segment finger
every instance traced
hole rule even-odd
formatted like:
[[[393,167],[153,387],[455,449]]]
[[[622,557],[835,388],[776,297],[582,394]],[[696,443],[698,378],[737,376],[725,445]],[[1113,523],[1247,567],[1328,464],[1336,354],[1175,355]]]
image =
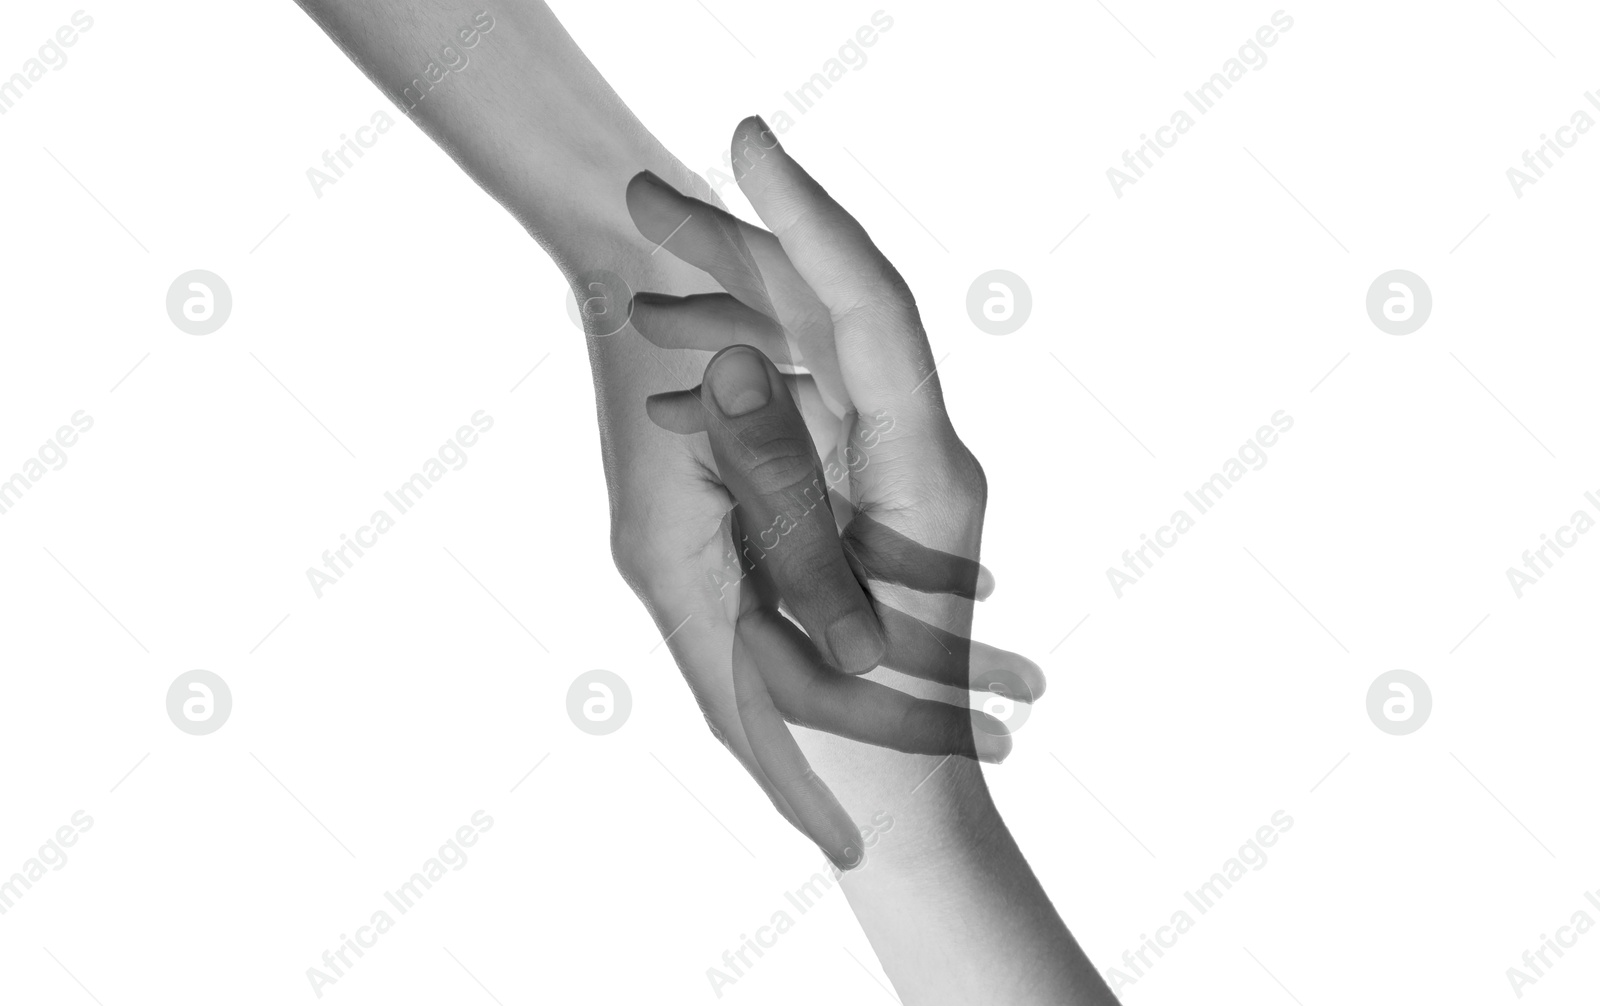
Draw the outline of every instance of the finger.
[[[731,657],[739,599],[737,586],[733,598],[705,593],[696,576],[672,576],[647,589],[636,584],[636,590],[655,621],[675,661],[687,679],[710,733],[735,757],[776,808],[797,830],[804,830],[792,807],[761,769],[741,723],[731,689]]]
[[[925,546],[874,519],[858,509],[841,536],[848,557],[861,579],[875,579],[898,584],[928,593],[947,593],[970,599],[985,599],[994,589],[994,575],[975,560]]]
[[[748,241],[742,223],[722,209],[683,194],[647,170],[632,178],[624,195],[631,216],[642,235],[657,245],[652,255],[663,249],[712,275],[730,293],[758,311],[776,316],[751,243],[757,242],[753,233]]]
[[[909,675],[964,689],[993,692],[1029,704],[1044,693],[1046,684],[1044,674],[1038,664],[1019,654],[967,638],[932,625],[887,605],[879,604],[876,610],[889,642],[882,665]]]
[[[740,122],[733,146],[749,159],[749,167],[738,176],[739,185],[800,275],[831,313],[838,357],[852,401],[860,411],[889,408],[899,414],[920,414],[940,408],[937,386],[918,396],[916,392],[933,374],[934,362],[912,300],[899,274],[871,240],[864,228],[792,159],[758,116]]]
[[[774,361],[804,364],[801,358],[790,359],[790,351],[781,325],[772,318],[748,306],[729,294],[700,294],[683,297],[641,292],[634,297],[631,319],[634,326],[647,340],[664,349],[695,349],[715,352],[733,345],[743,344],[755,346]]]
[[[646,400],[646,412],[657,426],[684,435],[708,432],[711,414],[703,403],[703,386],[685,391],[669,392],[649,396]],[[818,392],[814,378],[808,374],[785,374],[783,378],[793,399],[798,403],[813,445],[839,441],[841,435],[841,421],[831,413]]]
[[[1005,759],[1012,747],[1011,735],[1002,721],[979,710],[915,697],[865,678],[840,676],[824,666],[813,642],[791,622],[772,610],[761,610],[741,616],[736,632],[755,659],[775,705],[789,721],[870,744],[912,754],[957,755],[993,763]]]
[[[883,656],[885,641],[870,602],[847,561],[840,544],[825,477],[804,420],[781,375],[766,357],[750,347],[733,347],[718,354],[707,367],[700,403],[710,417],[706,425],[719,476],[740,507],[740,522],[753,544],[752,561],[763,564],[793,613],[836,669],[853,674],[872,669]]]
[[[831,315],[793,266],[773,234],[745,223],[720,208],[682,194],[649,172],[641,172],[629,185],[625,198],[632,218],[642,234],[685,262],[705,270],[736,298],[756,311],[779,321],[791,348],[770,358],[788,365],[798,356],[819,379],[825,399],[837,416],[850,407],[834,347]]]
[[[879,601],[873,606],[888,643],[881,665],[908,675],[965,690],[993,692],[1029,705],[1044,693],[1047,682],[1039,664],[1020,654],[977,641],[939,627]],[[777,585],[772,581],[769,568],[750,561],[747,554],[741,564],[748,574],[741,582],[741,616],[762,608],[777,610],[783,602]],[[735,539],[750,542],[739,524],[736,511],[731,515]]]
[[[839,448],[848,438],[854,416],[853,411],[843,415],[836,414],[822,394],[816,378],[808,374],[784,375],[792,396],[796,401],[805,420],[810,438],[824,464],[824,473],[828,472],[830,462],[834,465],[834,473],[839,471]],[[835,499],[835,517],[852,513],[848,499],[842,500]],[[848,488],[848,484],[842,480],[829,488],[836,493]]]
[[[625,195],[630,215],[643,236],[687,263],[706,271],[738,299],[796,331],[808,327],[806,322],[829,319],[829,313],[796,270],[773,233],[745,223],[723,209],[681,193],[649,171],[639,173],[630,183]]]
[[[852,869],[863,860],[858,828],[826,784],[815,774],[775,706],[763,676],[755,667],[760,657],[753,651],[744,632],[736,627],[732,657],[732,676],[738,717],[757,765],[790,809],[799,829],[816,843],[840,869]]]
[[[654,424],[672,432],[685,435],[708,432],[713,416],[704,402],[702,385],[693,389],[655,394],[646,398],[646,412]]]

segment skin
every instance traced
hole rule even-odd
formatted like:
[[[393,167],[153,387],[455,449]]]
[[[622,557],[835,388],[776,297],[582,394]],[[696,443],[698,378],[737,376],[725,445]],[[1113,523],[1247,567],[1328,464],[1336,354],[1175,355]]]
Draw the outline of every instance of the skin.
[[[813,372],[814,406],[799,409],[819,461],[860,431],[860,417],[886,407],[896,422],[881,454],[850,487],[883,529],[861,545],[883,560],[882,581],[847,564],[853,589],[830,557],[820,583],[791,570],[783,592],[770,567],[726,590],[735,498],[723,478],[759,477],[762,458],[720,466],[711,435],[685,431],[652,395],[695,387],[705,375],[710,349],[653,346],[632,326],[588,340],[611,507],[613,556],[668,641],[714,733],[760,782],[777,807],[838,857],[849,837],[822,791],[854,822],[888,811],[897,823],[841,885],[904,1003],[1110,1003],[1115,1001],[1060,920],[993,806],[976,760],[900,750],[782,722],[786,688],[767,685],[821,669],[855,685],[888,684],[908,698],[966,706],[966,690],[881,667],[847,679],[916,634],[890,610],[964,640],[981,573],[952,584],[925,552],[891,561],[902,538],[946,557],[975,561],[986,494],[981,469],[953,434],[909,291],[850,217],[777,148],[741,181],[814,303],[809,318],[784,317],[784,346]],[[471,65],[439,82],[411,111],[412,118],[545,247],[583,301],[623,312],[636,290],[679,296],[725,293],[726,285],[675,255],[659,254],[631,182],[648,170],[674,191],[716,198],[635,120],[543,4],[514,0],[493,10],[493,24],[467,52]],[[303,8],[381,89],[406,108],[403,91],[482,9],[445,0],[300,0]],[[763,263],[757,271],[768,291],[740,303],[776,308],[800,288]],[[877,625],[837,644],[827,638],[835,615],[870,613]],[[822,628],[819,634],[790,633],[772,619],[780,601]],[[855,703],[836,703],[828,728],[870,735],[872,724],[842,724]],[[971,654],[1030,673],[1021,657],[975,646]],[[863,348],[887,332],[892,373]],[[945,732],[947,751],[975,745],[970,730]],[[827,264],[835,252],[871,268],[855,271]],[[872,491],[898,482],[910,489],[901,497]],[[797,752],[815,777],[791,775]],[[747,121],[737,145],[759,128]],[[829,507],[852,516],[853,501]],[[810,546],[827,556],[825,536]],[[907,479],[925,465],[926,480]]]

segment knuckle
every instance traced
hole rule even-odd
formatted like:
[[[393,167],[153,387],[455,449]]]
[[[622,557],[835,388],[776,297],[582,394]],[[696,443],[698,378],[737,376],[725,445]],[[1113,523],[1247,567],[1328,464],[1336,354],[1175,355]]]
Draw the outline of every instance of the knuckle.
[[[983,466],[971,452],[958,441],[940,464],[942,495],[953,509],[964,512],[983,512],[986,507],[988,495],[988,482]]]
[[[988,484],[985,470],[975,457],[968,452],[966,456],[967,464],[961,476],[956,480],[973,505],[980,507],[986,506],[988,493]]]
[[[741,689],[735,701],[736,714],[741,724],[750,724],[762,715],[766,709],[766,704],[753,691],[746,689]]]
[[[895,331],[911,329],[920,330],[920,320],[913,297],[905,283],[890,267],[876,279],[865,282],[863,291],[854,302],[839,312],[838,324],[856,324],[867,330],[886,330]]]
[[[803,434],[778,430],[770,435],[753,440],[751,444],[754,459],[743,473],[750,488],[763,497],[777,497],[796,502],[809,489],[826,494],[809,438]]]
[[[879,280],[886,296],[896,307],[911,312],[914,316],[916,312],[916,303],[914,294],[909,284],[895,267],[885,259],[882,264]]]
[[[802,761],[794,764],[785,764],[774,774],[774,783],[782,792],[789,793],[820,792],[824,785],[821,779],[808,763]]]
[[[733,747],[725,730],[708,714],[704,720],[709,733],[724,748],[732,751]]]
[[[891,735],[900,746],[915,748],[919,746],[919,741],[927,742],[920,709],[915,701],[902,701],[898,702]]]
[[[774,714],[772,701],[763,689],[752,684],[735,687],[734,709],[736,720],[747,735],[751,732],[751,728],[761,723]]]
[[[613,561],[618,571],[636,591],[648,591],[658,568],[654,537],[647,523],[641,520],[623,519],[614,522],[611,529],[610,544]]]

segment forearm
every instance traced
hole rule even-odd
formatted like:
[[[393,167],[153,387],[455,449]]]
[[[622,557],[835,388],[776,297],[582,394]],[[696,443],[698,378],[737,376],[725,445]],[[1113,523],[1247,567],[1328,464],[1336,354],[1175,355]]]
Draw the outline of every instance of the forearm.
[[[544,3],[521,0],[459,2],[455,0],[296,0],[345,54],[541,244],[576,291],[601,274],[624,275],[633,287],[682,294],[716,289],[708,277],[664,253],[656,254],[630,219],[623,196],[630,177],[646,169],[688,190],[693,176],[633,116]],[[671,438],[644,418],[644,398],[697,374],[692,357],[662,352],[638,337],[587,339],[606,449],[654,459]],[[614,493],[617,466],[607,465]]]
[[[577,290],[595,275],[621,275],[633,289],[682,294],[716,289],[708,278],[640,237],[623,200],[629,178],[643,169],[712,201],[708,188],[668,153],[630,113],[544,4],[522,0],[498,1],[493,8],[444,0],[297,0],[360,68],[538,240]],[[998,818],[974,763],[955,758],[918,788],[921,760],[835,738],[810,734],[801,741],[845,805],[864,820],[879,810],[893,814],[898,825],[872,849],[867,865],[844,881],[849,898],[880,959],[908,1002],[1079,1002],[1066,995],[1087,966]],[[660,351],[628,330],[613,337],[588,339],[612,493],[651,493],[653,480],[699,478],[699,472],[673,470],[672,436],[646,420],[642,404],[650,393],[695,382],[704,356]]]
[[[894,825],[877,840],[862,867],[843,876],[843,888],[887,975],[907,1006],[994,1004],[1010,1006],[1111,1006],[1115,1001],[1049,901],[990,799],[976,762],[954,757],[913,794],[905,794],[900,811],[890,811]],[[909,757],[880,752],[863,756],[868,760]],[[847,806],[852,806],[849,793],[839,792]]]
[[[799,738],[815,770],[832,785],[844,806],[863,824],[882,810],[895,822],[868,852],[865,864],[844,876],[843,887],[885,970],[906,1004],[1005,1004],[1009,1006],[1110,1006],[1115,1000],[1058,915],[994,805],[979,762],[964,758],[909,755],[807,730]],[[878,583],[874,592],[889,604],[963,636],[970,636],[972,603],[952,596],[926,594]],[[869,675],[875,680],[923,698],[966,705],[970,693],[880,668]],[[966,554],[977,554],[977,540],[955,531],[933,544]]]
[[[676,184],[687,184],[691,176],[638,122],[544,4],[522,0],[338,0],[296,0],[344,52],[396,104],[545,247],[569,278],[590,269],[608,268],[631,247],[643,246],[622,199],[629,178],[646,168]]]

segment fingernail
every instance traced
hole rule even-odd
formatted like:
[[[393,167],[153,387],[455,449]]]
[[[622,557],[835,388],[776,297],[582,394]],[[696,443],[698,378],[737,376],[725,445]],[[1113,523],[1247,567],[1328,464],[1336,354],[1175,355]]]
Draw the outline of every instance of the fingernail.
[[[656,306],[663,306],[675,304],[686,299],[673,295],[649,291],[638,291],[633,296],[633,302]]]
[[[971,678],[973,688],[990,692],[1015,702],[1031,704],[1043,690],[1044,677],[1042,669],[1034,662],[1018,654],[998,650],[985,646],[982,656],[986,661],[993,660],[999,664],[979,672],[974,672]]]
[[[1029,693],[1027,699],[1030,703],[1042,696],[1046,688],[1046,679],[1042,668],[1036,663],[1025,658],[1019,658],[1019,673]]]
[[[863,859],[862,851],[853,846],[848,846],[843,849],[841,857],[836,864],[845,870],[854,869],[862,863]]]
[[[999,763],[1009,755],[1013,746],[1012,736],[997,720],[984,714],[979,714],[987,722],[974,724],[974,745],[977,756],[980,761],[988,763]]]
[[[992,594],[995,588],[995,577],[986,567],[979,565],[978,576],[975,591],[975,599],[980,601],[985,600]]]
[[[858,610],[845,615],[833,622],[825,632],[829,647],[841,671],[850,674],[866,673],[882,661],[886,648],[886,642],[876,619],[867,612]]]
[[[771,391],[765,364],[757,352],[749,347],[737,346],[726,350],[713,361],[706,376],[706,387],[714,402],[725,415],[732,417],[743,416],[764,406],[771,400]]]
[[[650,309],[670,307],[683,299],[671,295],[642,291],[633,294],[627,307],[627,317],[636,323],[636,327],[641,328],[641,334],[650,334],[643,330],[643,326],[648,326],[651,317]],[[645,309],[642,313],[637,310],[641,307]]]
[[[676,191],[662,179],[652,171],[645,169],[640,172],[636,177],[640,178],[658,187],[672,191]]]
[[[776,132],[772,129],[761,115],[757,114],[754,117],[759,126],[757,137],[758,142],[766,149],[778,149],[780,145]],[[770,144],[763,142],[763,138],[770,141]]]

